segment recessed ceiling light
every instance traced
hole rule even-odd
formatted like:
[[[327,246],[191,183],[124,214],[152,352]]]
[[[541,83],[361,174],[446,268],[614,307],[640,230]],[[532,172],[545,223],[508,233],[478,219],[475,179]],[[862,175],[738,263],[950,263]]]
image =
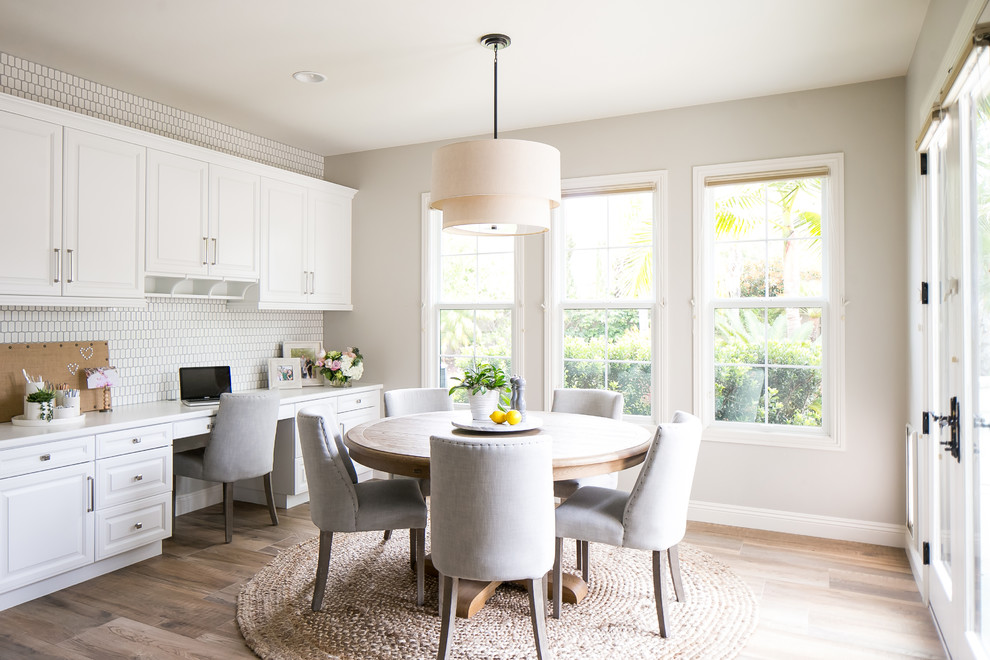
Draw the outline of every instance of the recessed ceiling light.
[[[322,73],[310,71],[298,71],[292,74],[292,77],[298,81],[304,83],[321,83],[326,80],[326,76]]]

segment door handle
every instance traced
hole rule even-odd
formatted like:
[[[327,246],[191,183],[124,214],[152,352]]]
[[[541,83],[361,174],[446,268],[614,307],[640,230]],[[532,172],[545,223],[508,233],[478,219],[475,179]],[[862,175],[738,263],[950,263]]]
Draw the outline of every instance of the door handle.
[[[950,428],[950,440],[939,442],[944,451],[948,451],[952,457],[961,463],[960,454],[960,409],[958,398],[954,396],[950,400],[950,414],[946,416],[940,416],[930,412],[930,419],[938,423],[941,429],[948,425]]]
[[[54,248],[55,258],[55,270],[54,283],[59,283],[61,274],[61,252],[59,248]]]
[[[217,265],[218,253],[218,245],[217,238],[212,238],[213,248],[213,258],[212,265]]]
[[[67,260],[68,270],[67,283],[73,283],[73,249],[67,249]]]
[[[203,237],[204,245],[204,260],[202,261],[202,265],[209,265],[209,238],[205,236]]]

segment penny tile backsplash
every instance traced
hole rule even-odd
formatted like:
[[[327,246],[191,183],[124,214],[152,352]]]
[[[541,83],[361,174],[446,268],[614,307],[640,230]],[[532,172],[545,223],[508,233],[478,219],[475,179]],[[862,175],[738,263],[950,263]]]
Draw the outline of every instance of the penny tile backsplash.
[[[234,391],[267,386],[267,358],[280,356],[281,341],[323,341],[323,313],[316,311],[230,311],[222,301],[152,298],[146,308],[0,307],[0,343],[109,340],[110,364],[118,369],[122,384],[113,390],[113,405],[121,406],[178,397],[178,367],[183,366],[230,364]],[[323,157],[174,108],[0,51],[0,92],[43,103],[318,178],[323,178]]]
[[[323,341],[323,313],[316,311],[230,311],[222,301],[156,299],[149,300],[147,309],[125,308],[36,308],[0,306],[0,343],[25,343],[108,340],[110,362],[119,372],[122,384],[112,390],[114,406],[149,402],[178,397],[178,367],[185,366],[231,365],[233,391],[267,387],[267,358],[281,356],[281,341]]]

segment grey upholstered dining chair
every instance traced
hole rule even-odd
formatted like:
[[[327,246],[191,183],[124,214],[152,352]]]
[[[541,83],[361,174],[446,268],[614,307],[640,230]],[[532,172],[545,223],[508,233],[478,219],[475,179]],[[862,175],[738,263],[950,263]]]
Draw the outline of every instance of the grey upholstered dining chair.
[[[424,604],[425,530],[427,522],[427,506],[417,483],[409,479],[357,482],[356,472],[344,446],[333,409],[325,405],[304,408],[297,415],[297,428],[310,495],[310,513],[313,523],[320,529],[318,562],[312,608],[316,612],[321,608],[328,577],[333,532],[374,531],[388,529],[410,529],[412,558],[416,573],[417,605]]]
[[[260,393],[222,393],[208,443],[205,447],[173,454],[173,474],[208,481],[221,482],[223,486],[223,505],[225,524],[225,543],[231,543],[233,530],[233,482],[262,476],[272,525],[278,525],[271,480],[273,466],[275,437],[278,418],[279,397],[277,390]],[[175,489],[173,483],[173,516],[175,508]]]
[[[556,537],[553,589],[553,616],[559,619],[561,607],[561,559],[563,538],[574,538],[585,544],[590,541],[625,547],[652,551],[654,588],[660,635],[666,638],[670,632],[665,604],[667,600],[665,574],[668,557],[676,600],[683,602],[685,598],[681,579],[677,548],[685,533],[689,499],[702,433],[702,426],[698,417],[679,411],[674,414],[672,423],[659,425],[632,492],[596,487],[582,487],[555,510]]]
[[[528,591],[538,658],[551,658],[546,641],[546,577],[553,563],[552,440],[547,436],[504,438],[461,438],[432,436],[430,445],[431,494],[431,537],[433,562],[440,575],[441,632],[438,659],[448,658],[456,616],[458,579],[491,581],[524,580]]]
[[[596,389],[567,389],[554,389],[551,411],[567,413],[597,416],[621,421],[624,408],[624,398],[622,393]],[[616,488],[618,484],[618,472],[556,481],[554,485],[554,496],[563,500],[570,496],[579,488],[585,486],[595,486],[607,488]],[[577,566],[587,583],[590,575],[590,560],[583,551],[587,546],[578,542],[577,547]]]
[[[386,391],[384,395],[385,417],[393,417],[429,412],[453,410],[453,402],[446,388],[405,388]]]

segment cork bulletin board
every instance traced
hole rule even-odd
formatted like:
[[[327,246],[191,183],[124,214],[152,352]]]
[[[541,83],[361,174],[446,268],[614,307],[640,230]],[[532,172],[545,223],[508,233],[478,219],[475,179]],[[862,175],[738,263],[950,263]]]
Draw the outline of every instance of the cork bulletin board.
[[[8,422],[13,417],[23,413],[23,399],[26,382],[22,370],[26,371],[30,376],[41,378],[56,385],[64,383],[70,388],[79,389],[81,412],[95,411],[102,407],[102,389],[87,390],[85,368],[109,366],[109,349],[107,341],[90,341],[70,342],[59,342],[20,344],[0,344],[0,422]]]

